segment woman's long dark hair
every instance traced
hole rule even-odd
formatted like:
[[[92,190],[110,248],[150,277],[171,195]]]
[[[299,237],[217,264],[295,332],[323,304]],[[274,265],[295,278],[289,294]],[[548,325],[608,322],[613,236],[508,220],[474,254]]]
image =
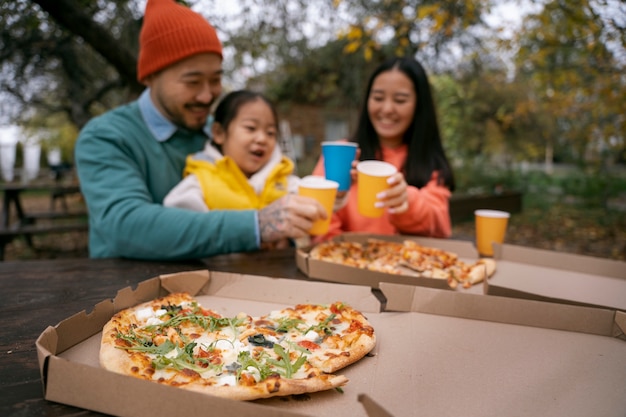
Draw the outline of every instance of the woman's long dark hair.
[[[428,183],[433,172],[437,170],[439,183],[444,185],[453,192],[455,188],[455,182],[453,173],[443,148],[430,86],[425,70],[419,62],[412,58],[401,58],[395,57],[385,61],[374,71],[369,80],[362,106],[357,129],[351,141],[358,143],[361,150],[360,160],[377,159],[382,159],[382,151],[380,141],[369,116],[368,109],[368,101],[374,81],[381,73],[393,70],[398,70],[405,74],[412,82],[415,90],[417,101],[412,122],[404,134],[403,140],[408,146],[408,154],[404,165],[402,169],[408,184],[420,188]]]

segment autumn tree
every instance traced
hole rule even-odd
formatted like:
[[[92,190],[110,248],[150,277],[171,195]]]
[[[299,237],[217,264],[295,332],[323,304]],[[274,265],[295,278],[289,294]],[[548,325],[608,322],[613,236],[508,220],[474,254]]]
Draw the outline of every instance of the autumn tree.
[[[529,15],[524,22],[524,31],[519,34],[518,72],[516,82],[529,86],[527,97],[518,104],[518,117],[533,113],[543,116],[536,119],[539,127],[535,131],[545,145],[547,162],[551,161],[553,157],[582,164],[595,163],[599,165],[615,160],[626,144],[626,118],[623,111],[626,100],[626,81],[623,74],[626,68],[624,21],[619,22],[617,16],[600,16],[598,7],[604,2],[582,1],[575,5],[565,0],[548,1],[539,13]],[[620,11],[615,4],[614,11]]]
[[[142,89],[136,79],[137,36],[140,27],[139,12],[129,0],[113,0],[106,2],[87,0],[16,0],[3,3],[0,9],[0,61],[2,65],[0,76],[0,86],[4,94],[3,116],[13,122],[24,122],[39,113],[46,115],[64,114],[66,119],[80,127],[94,115],[127,100]]]
[[[349,25],[339,36],[349,41],[345,49],[346,53],[362,52],[366,59],[370,59],[374,51],[385,45],[391,48],[395,55],[419,56],[435,71],[440,71],[454,67],[458,61],[458,55],[475,49],[480,43],[480,36],[476,29],[484,26],[483,16],[489,11],[492,2],[487,0],[448,1],[444,2],[429,0],[335,0],[334,4],[338,11],[350,16]]]

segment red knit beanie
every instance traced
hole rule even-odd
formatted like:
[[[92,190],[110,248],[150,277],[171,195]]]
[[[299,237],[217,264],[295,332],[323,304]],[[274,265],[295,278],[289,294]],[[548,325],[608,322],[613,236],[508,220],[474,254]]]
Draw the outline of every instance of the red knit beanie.
[[[138,79],[141,83],[147,76],[185,58],[199,53],[210,52],[215,53],[222,57],[222,47],[215,30],[201,15],[182,5],[177,3],[173,0],[148,0],[146,7],[143,24],[140,35],[139,44]]]

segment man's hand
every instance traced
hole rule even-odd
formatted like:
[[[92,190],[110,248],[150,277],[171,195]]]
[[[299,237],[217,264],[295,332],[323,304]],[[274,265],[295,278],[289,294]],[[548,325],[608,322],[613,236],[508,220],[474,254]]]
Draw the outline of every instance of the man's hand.
[[[259,228],[261,237],[261,242],[274,242],[286,238],[297,238],[308,236],[308,231],[316,220],[328,218],[326,212],[323,206],[313,198],[290,194],[276,201],[262,209],[258,213]]]

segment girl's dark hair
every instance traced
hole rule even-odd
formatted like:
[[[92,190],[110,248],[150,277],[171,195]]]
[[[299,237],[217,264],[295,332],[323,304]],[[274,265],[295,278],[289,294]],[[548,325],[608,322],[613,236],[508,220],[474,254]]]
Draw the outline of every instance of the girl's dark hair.
[[[219,123],[226,132],[230,124],[236,117],[241,106],[247,103],[255,101],[260,99],[266,103],[270,108],[276,123],[278,126],[278,117],[277,112],[272,102],[262,94],[248,90],[238,90],[231,92],[222,97],[214,113],[214,122]],[[212,144],[221,151],[221,145],[214,143]]]
[[[444,185],[453,192],[455,188],[455,182],[453,173],[443,148],[438,125],[435,108],[427,75],[421,64],[416,59],[405,57],[401,58],[395,57],[385,61],[374,71],[369,80],[362,106],[357,129],[351,141],[358,143],[361,150],[360,160],[377,159],[382,159],[382,150],[378,136],[369,117],[368,108],[368,100],[375,78],[382,73],[393,70],[398,70],[405,74],[413,83],[417,99],[413,120],[403,137],[403,143],[408,144],[408,154],[402,170],[408,184],[420,188],[428,183],[433,171],[437,171],[439,183]]]

